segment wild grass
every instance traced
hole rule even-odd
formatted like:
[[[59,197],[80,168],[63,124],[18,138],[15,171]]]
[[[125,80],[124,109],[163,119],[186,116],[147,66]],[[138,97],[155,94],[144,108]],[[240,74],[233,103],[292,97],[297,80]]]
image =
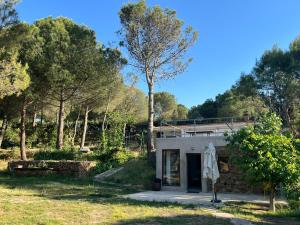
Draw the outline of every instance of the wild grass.
[[[64,224],[102,224],[106,225],[143,224],[153,225],[166,224],[196,224],[207,225],[211,224],[222,225],[230,225],[229,221],[213,217],[209,214],[198,207],[183,206],[176,204],[146,202],[142,202],[125,199],[121,196],[125,194],[136,192],[137,188],[141,188],[144,184],[135,186],[138,182],[138,178],[131,180],[133,185],[123,185],[127,176],[121,174],[111,179],[120,183],[95,183],[89,179],[85,180],[81,180],[62,177],[15,177],[1,172],[0,179],[0,224],[41,224],[45,225]],[[139,164],[141,169],[144,162],[133,162],[129,166],[133,167]],[[139,171],[139,173],[147,173],[147,169]],[[2,168],[6,167],[2,161],[0,164]],[[136,174],[127,168],[131,174]]]
[[[281,205],[277,204],[277,211],[274,213],[269,211],[269,207],[268,204],[259,204],[240,202],[229,202],[224,204],[226,205],[221,208],[221,210],[234,215],[239,218],[246,219],[261,225],[265,224],[288,225],[300,225],[300,210],[291,210],[287,205]]]
[[[131,160],[124,165],[124,169],[118,173],[106,179],[106,181],[112,182],[125,185],[130,185],[138,189],[150,189],[151,187],[152,181],[154,180],[155,176],[155,169],[149,164],[147,160],[140,157],[136,157],[136,158]]]

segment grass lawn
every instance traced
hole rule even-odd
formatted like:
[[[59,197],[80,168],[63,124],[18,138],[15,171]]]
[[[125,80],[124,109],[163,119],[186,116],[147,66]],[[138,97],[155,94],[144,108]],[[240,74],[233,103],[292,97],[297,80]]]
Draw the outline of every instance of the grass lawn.
[[[120,177],[114,178],[121,184],[112,184],[108,183],[96,184],[89,180],[81,180],[58,177],[18,177],[10,176],[2,170],[0,177],[0,224],[34,224],[38,225],[51,224],[114,224],[118,225],[129,224],[146,224],[150,225],[169,224],[195,224],[208,225],[212,224],[223,225],[230,225],[229,221],[215,218],[203,211],[198,207],[186,206],[182,206],[174,204],[156,203],[148,203],[122,199],[118,195],[130,193],[137,191],[137,186],[124,186]],[[6,167],[6,163],[2,161],[0,167]],[[136,179],[132,181],[136,184]],[[144,172],[140,171],[141,175]]]
[[[207,211],[203,211],[200,207],[177,205],[179,204],[164,203],[140,202],[121,198],[120,195],[137,192],[149,188],[151,179],[154,175],[153,169],[149,166],[145,160],[137,159],[126,164],[124,170],[110,178],[101,184],[95,183],[91,180],[81,180],[62,177],[19,177],[11,176],[6,172],[7,162],[0,160],[0,224],[33,224],[37,225],[56,224],[112,224],[119,225],[130,224],[149,225],[172,224],[227,225],[231,224],[229,221],[213,217]],[[236,217],[250,220],[259,225],[295,225],[300,224],[300,212],[282,210],[275,214],[270,214],[267,210],[267,206],[239,203],[229,203],[220,210],[234,214]]]
[[[247,219],[248,220],[253,221],[254,224],[263,225],[300,225],[300,211],[295,210],[293,211],[287,209],[287,206],[278,206],[277,212],[274,213],[269,211],[269,206],[265,204],[254,204],[239,202],[231,202],[225,204],[225,207],[221,208],[221,210],[232,214],[239,218]]]

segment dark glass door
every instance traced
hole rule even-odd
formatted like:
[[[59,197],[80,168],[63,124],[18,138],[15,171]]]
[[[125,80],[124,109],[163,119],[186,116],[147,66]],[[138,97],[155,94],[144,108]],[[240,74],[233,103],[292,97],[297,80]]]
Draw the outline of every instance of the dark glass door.
[[[201,173],[201,154],[188,153],[187,156],[187,166],[188,184],[188,191],[191,192],[199,192],[202,190]]]

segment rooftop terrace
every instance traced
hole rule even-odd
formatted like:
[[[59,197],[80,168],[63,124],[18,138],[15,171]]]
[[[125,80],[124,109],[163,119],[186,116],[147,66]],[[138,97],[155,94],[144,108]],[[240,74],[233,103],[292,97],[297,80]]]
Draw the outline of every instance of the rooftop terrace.
[[[245,117],[241,118],[233,117],[224,117],[222,118],[195,119],[189,120],[180,120],[166,121],[162,121],[160,125],[154,129],[156,132],[158,138],[169,138],[180,137],[201,136],[223,136],[225,132],[231,133],[241,128],[254,123],[254,119],[245,118]]]

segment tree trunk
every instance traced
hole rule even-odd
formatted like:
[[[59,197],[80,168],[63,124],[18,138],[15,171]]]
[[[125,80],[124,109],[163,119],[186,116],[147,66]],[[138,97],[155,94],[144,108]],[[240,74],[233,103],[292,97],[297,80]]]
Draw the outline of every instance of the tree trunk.
[[[33,110],[35,111],[33,111],[32,124],[32,128],[35,128],[36,126],[36,118],[37,114],[36,111],[36,107],[35,105]]]
[[[60,150],[63,148],[63,144],[64,128],[64,102],[63,97],[61,97],[59,110],[58,115],[58,120],[57,137],[56,148]]]
[[[87,105],[85,111],[84,124],[82,136],[80,148],[83,148],[85,144],[86,135],[88,124],[88,120],[89,108]]]
[[[22,105],[21,112],[21,118],[20,135],[20,152],[21,160],[27,160],[26,153],[26,104],[25,99]]]
[[[72,139],[72,145],[74,145],[77,132],[77,128],[79,119],[80,117],[81,109],[79,109],[78,115],[75,122],[74,129],[74,133]]]
[[[42,102],[41,111],[41,117],[40,121],[41,127],[43,124],[44,114],[43,110],[44,112],[44,105]]]
[[[270,211],[271,211],[275,212],[276,211],[275,200],[275,188],[271,188],[270,193],[270,208],[269,206]]]
[[[126,128],[127,124],[125,122],[123,128],[123,133],[124,145],[127,146],[126,139]]]
[[[154,148],[153,130],[154,116],[154,84],[149,84],[148,82],[148,87],[149,91],[148,96],[148,120],[147,139],[147,151],[148,159],[150,159],[151,155],[151,153],[153,153],[155,149]]]
[[[3,138],[4,140],[4,136],[7,128],[8,122],[7,118],[8,117],[4,116],[1,129],[0,134],[0,147],[1,149]]]
[[[104,113],[104,117],[102,123],[102,131],[106,130],[105,129],[105,125],[108,111],[109,107],[110,100],[111,96],[111,94],[109,94],[107,103],[106,108]]]

